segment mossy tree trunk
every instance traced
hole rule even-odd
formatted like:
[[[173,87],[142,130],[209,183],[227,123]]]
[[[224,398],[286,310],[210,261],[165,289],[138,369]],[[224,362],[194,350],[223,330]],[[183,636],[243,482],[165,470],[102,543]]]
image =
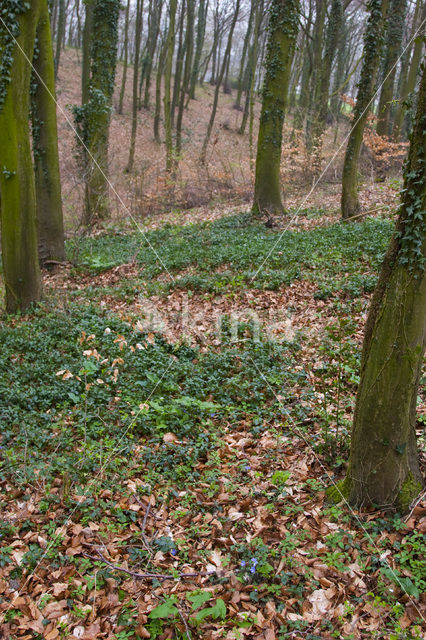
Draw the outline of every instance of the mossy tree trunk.
[[[117,56],[118,28],[118,21],[120,6],[119,0],[91,0],[86,4],[85,49],[83,60],[83,107],[75,107],[74,112],[79,135],[79,141],[85,185],[85,207],[83,221],[86,226],[91,225],[95,220],[104,218],[109,215],[108,147],[109,143],[109,131]],[[87,77],[88,53],[89,48],[90,78]]]
[[[407,0],[390,0],[389,16],[387,23],[387,28],[385,54],[383,73],[383,81],[378,108],[378,119],[376,131],[379,136],[388,136],[390,132],[391,102],[393,97],[396,71],[396,63],[401,50],[402,41],[407,7]]]
[[[0,202],[3,274],[6,294],[5,306],[8,313],[13,313],[24,310],[31,304],[40,300],[41,294],[41,279],[38,258],[36,216],[36,200],[34,175],[30,141],[29,118],[31,69],[26,57],[32,62],[37,25],[41,11],[47,0],[34,0],[27,7],[24,2],[14,3],[5,2],[0,7],[0,14],[8,28],[15,36],[22,51],[16,46],[7,29],[0,23],[0,149],[1,160],[0,175]]]
[[[55,91],[54,68],[48,8],[46,2],[42,5],[36,34],[37,38],[37,52],[33,61],[35,72],[32,79],[31,104],[34,166],[37,208],[38,246],[40,264],[44,265],[50,260],[61,261],[65,259],[64,236],[58,149],[56,106],[54,99]]]
[[[280,179],[280,169],[282,138],[282,132],[287,100],[288,87],[294,50],[298,31],[299,5],[298,0],[272,0],[270,7],[269,27],[262,106],[260,120],[256,161],[253,213],[281,214],[283,210]]]
[[[351,505],[360,506],[375,505],[382,508],[395,508],[405,512],[422,487],[415,431],[416,403],[421,367],[426,344],[426,88],[426,70],[424,66],[419,95],[417,111],[404,178],[404,186],[397,228],[386,255],[377,287],[373,296],[366,326],[361,364],[361,376],[354,417],[349,465],[345,481],[338,488]],[[339,491],[334,490],[329,492],[339,498]]]
[[[348,219],[357,215],[360,210],[358,195],[358,165],[364,130],[371,104],[380,57],[384,17],[387,11],[388,0],[370,0],[368,4],[369,14],[364,40],[363,62],[354,111],[353,112],[353,126],[350,133],[346,149],[343,169],[342,184],[341,210],[343,219]]]

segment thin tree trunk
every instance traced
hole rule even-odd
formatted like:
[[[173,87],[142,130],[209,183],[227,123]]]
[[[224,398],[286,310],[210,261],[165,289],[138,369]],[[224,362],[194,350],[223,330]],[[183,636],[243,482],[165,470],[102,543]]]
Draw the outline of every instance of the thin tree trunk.
[[[246,89],[245,80],[247,76],[247,72],[248,64],[246,65],[247,52],[249,49],[250,40],[253,28],[254,16],[256,12],[256,4],[257,0],[251,0],[250,11],[247,31],[244,39],[242,52],[241,56],[238,80],[237,95],[234,107],[239,110],[241,109],[241,100],[244,89]]]
[[[119,98],[118,113],[121,115],[123,111],[123,103],[125,91],[127,73],[128,61],[128,38],[129,22],[129,18],[130,0],[127,0],[125,17],[124,36],[124,59],[122,79]]]
[[[200,68],[200,63],[201,57],[205,36],[207,13],[209,4],[208,0],[200,0],[198,12],[197,31],[196,44],[193,67],[192,69],[190,87],[189,96],[190,100],[195,98],[195,89]]]
[[[156,142],[160,145],[160,128],[161,106],[161,82],[167,50],[167,40],[165,37],[162,45],[158,62],[158,65],[156,77],[156,89],[155,94],[156,98],[155,102],[154,123],[154,137]]]
[[[128,163],[126,170],[129,174],[133,170],[136,138],[137,128],[138,104],[138,82],[139,60],[139,56],[141,44],[142,30],[142,22],[143,0],[137,0],[136,5],[135,43],[135,54],[133,74],[133,85],[132,108],[132,124]]]
[[[164,106],[164,120],[165,134],[166,156],[166,169],[169,173],[173,167],[173,146],[172,133],[171,110],[171,86],[172,64],[175,39],[175,24],[177,5],[177,0],[170,0],[169,7],[169,26],[166,44],[165,71]]]
[[[171,109],[171,117],[172,127],[174,126],[175,118],[175,112],[178,102],[180,92],[182,71],[185,52],[184,23],[186,8],[187,4],[187,0],[183,0],[181,10],[179,24],[179,36],[174,79],[173,91]]]
[[[57,28],[56,39],[56,49],[54,66],[55,74],[55,80],[56,80],[58,73],[61,51],[65,30],[65,0],[59,0],[59,8]]]
[[[232,39],[234,30],[238,17],[240,5],[240,0],[236,0],[236,3],[233,18],[230,27],[227,44],[221,69],[216,81],[216,85],[211,115],[209,122],[200,157],[200,162],[205,165],[208,145],[213,127],[217,108],[220,88],[226,68],[227,60],[230,54],[232,43]]]
[[[148,53],[149,58],[148,59],[145,77],[145,90],[143,104],[144,108],[148,109],[149,107],[151,78],[154,58],[159,34],[163,2],[157,0],[154,4],[154,8],[151,28],[152,32],[151,40]]]
[[[181,152],[182,140],[182,125],[185,102],[185,97],[189,91],[192,65],[193,47],[194,18],[195,0],[187,0],[187,21],[186,26],[185,63],[184,72],[180,96],[179,104],[176,127],[176,163],[177,163]]]
[[[377,114],[378,114],[378,120],[376,130],[377,134],[381,136],[388,136],[390,133],[391,102],[393,98],[397,59],[400,53],[404,27],[407,5],[407,0],[391,0],[387,28],[387,36],[384,69],[384,78],[382,86]]]
[[[423,25],[415,41],[409,71],[400,96],[394,122],[393,135],[394,140],[399,140],[403,124],[404,115],[406,111],[406,102],[410,94],[414,91],[423,51],[425,46],[426,24],[426,2],[423,0],[418,0],[423,2],[423,7],[420,19],[420,25]],[[413,37],[419,26],[415,20],[415,28],[411,36]]]

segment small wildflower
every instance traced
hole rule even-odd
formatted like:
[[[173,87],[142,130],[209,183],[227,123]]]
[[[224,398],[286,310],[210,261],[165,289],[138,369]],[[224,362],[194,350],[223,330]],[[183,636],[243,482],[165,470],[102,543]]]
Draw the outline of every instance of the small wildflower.
[[[177,554],[177,550],[176,549],[172,549],[171,552],[171,553],[173,556]]]
[[[254,557],[252,558],[251,559],[251,563],[254,567],[255,566],[258,564],[258,560]]]
[[[246,465],[245,467],[245,471],[247,471],[247,472],[251,469],[250,465]]]
[[[253,575],[256,571],[256,567],[255,565],[251,567],[250,566],[250,571]]]
[[[240,564],[242,566],[240,567],[245,567],[246,565],[246,563],[243,559]]]

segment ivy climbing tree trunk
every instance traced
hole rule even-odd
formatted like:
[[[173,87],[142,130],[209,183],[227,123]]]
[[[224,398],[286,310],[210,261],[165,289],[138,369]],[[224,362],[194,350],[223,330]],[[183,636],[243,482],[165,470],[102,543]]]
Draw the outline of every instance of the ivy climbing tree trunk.
[[[399,217],[396,230],[386,255],[377,287],[374,293],[366,325],[361,364],[361,375],[354,416],[349,464],[345,481],[328,491],[331,498],[339,500],[344,496],[354,507],[375,505],[381,508],[396,508],[401,511],[407,511],[411,502],[422,488],[415,429],[417,393],[426,340],[426,70],[423,66],[417,110],[405,173]]]
[[[381,90],[378,111],[378,119],[376,131],[379,136],[388,136],[390,133],[391,102],[393,97],[396,71],[396,63],[401,49],[407,5],[407,0],[390,0],[389,17],[387,21],[387,28],[385,52],[385,59],[383,71],[383,82]]]
[[[34,166],[37,209],[38,247],[40,264],[45,265],[49,260],[61,261],[65,259],[64,236],[58,149],[56,106],[54,99],[55,91],[54,68],[51,41],[50,24],[47,3],[43,3],[37,28],[37,52],[34,56],[33,64],[35,72],[32,79],[31,104]]]
[[[263,213],[270,215],[283,213],[280,178],[280,169],[282,138],[282,131],[287,101],[288,87],[294,50],[298,31],[299,7],[299,0],[272,0],[270,8],[269,28],[262,103],[256,160],[254,201],[252,210],[255,215]]]
[[[41,294],[41,279],[38,258],[36,218],[36,203],[35,184],[30,142],[29,119],[31,69],[27,59],[32,63],[37,25],[41,9],[47,0],[33,0],[30,5],[22,1],[5,0],[0,6],[0,107],[0,203],[3,271],[6,295],[5,304],[7,313],[13,313],[24,310],[31,304],[40,300]],[[16,36],[19,48],[15,43]]]
[[[381,50],[383,23],[387,10],[388,0],[370,0],[368,4],[369,14],[364,40],[364,46],[363,63],[359,82],[355,107],[353,111],[353,126],[350,133],[346,149],[343,169],[342,184],[341,210],[343,219],[348,219],[355,216],[359,213],[360,207],[358,196],[358,164],[365,126],[372,99]]]

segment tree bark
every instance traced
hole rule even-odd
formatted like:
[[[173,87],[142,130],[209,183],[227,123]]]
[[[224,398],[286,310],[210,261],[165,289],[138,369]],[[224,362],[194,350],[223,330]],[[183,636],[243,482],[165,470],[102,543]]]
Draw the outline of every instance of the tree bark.
[[[390,4],[389,17],[387,21],[387,32],[385,58],[383,73],[384,76],[377,113],[378,119],[376,130],[377,134],[381,136],[388,136],[390,133],[391,102],[393,97],[396,71],[396,63],[400,53],[407,7],[407,0],[391,0]]]
[[[240,5],[240,0],[236,0],[236,3],[232,20],[228,36],[227,44],[221,68],[219,74],[216,79],[216,84],[212,110],[200,157],[200,162],[205,165],[208,145],[213,127],[217,109],[220,88],[226,68],[228,58],[231,50],[233,33],[238,17]]]
[[[166,146],[166,169],[169,173],[173,167],[173,147],[172,132],[171,109],[171,85],[172,65],[175,37],[175,23],[177,4],[177,0],[170,0],[169,9],[169,25],[166,44],[165,69],[164,107],[165,144]]]
[[[404,178],[401,207],[396,229],[384,261],[378,284],[373,297],[366,325],[361,364],[361,373],[353,424],[349,465],[345,481],[329,491],[330,497],[340,500],[342,496],[352,505],[358,507],[375,506],[381,508],[394,508],[405,512],[422,487],[415,428],[417,395],[422,362],[426,344],[426,149],[426,69],[423,69],[416,116]]]
[[[415,41],[410,65],[406,81],[403,86],[397,109],[395,116],[393,131],[393,137],[395,141],[399,140],[403,126],[403,122],[406,111],[406,102],[410,94],[414,91],[423,51],[425,46],[426,24],[426,2],[424,2],[420,18],[420,25],[423,25]],[[418,28],[416,23],[412,36],[414,36]]]
[[[353,113],[353,126],[350,133],[346,149],[343,169],[341,207],[343,219],[348,219],[355,216],[359,213],[360,207],[358,196],[358,165],[364,130],[371,104],[379,61],[380,57],[384,17],[387,11],[388,0],[369,0],[369,15],[364,40],[363,64],[357,94],[356,103]]]
[[[195,89],[200,68],[200,63],[201,57],[205,36],[207,13],[209,4],[208,0],[200,0],[198,12],[197,29],[196,45],[194,57],[194,61],[191,76],[189,96],[191,100],[195,98]]]
[[[122,79],[119,98],[118,113],[121,115],[123,111],[123,103],[126,83],[128,62],[128,38],[129,22],[129,18],[130,0],[127,0],[125,17],[124,34],[124,58]]]
[[[0,77],[0,151],[1,157],[0,184],[0,203],[2,246],[2,260],[6,297],[5,304],[7,314],[26,310],[31,304],[39,301],[41,297],[41,278],[38,260],[35,184],[30,142],[29,119],[31,68],[24,56],[19,51],[4,28],[0,23],[0,44],[3,52],[8,52],[12,57],[10,72],[12,82]],[[13,16],[2,14],[11,29],[17,23],[19,31],[18,42],[28,60],[32,63],[36,31],[43,0],[34,0],[23,13],[18,10]]]
[[[39,262],[42,266],[49,260],[61,261],[65,259],[64,234],[59,163],[56,108],[54,100],[55,90],[54,67],[49,18],[47,4],[44,2],[37,28],[37,53],[34,57],[33,61],[35,73],[33,74],[31,103],[34,167],[37,209],[38,245]]]
[[[58,20],[56,34],[56,49],[54,66],[55,80],[56,80],[58,72],[60,59],[61,49],[62,48],[65,30],[65,0],[59,0],[59,7]]]
[[[288,87],[294,50],[298,32],[299,4],[298,0],[272,0],[270,8],[270,16],[266,63],[266,70],[263,89],[263,97],[258,139],[256,163],[254,200],[252,210],[255,215],[266,213],[267,215],[282,214],[283,210],[280,179],[280,169],[282,138],[282,132],[287,102]]]
[[[132,125],[129,152],[129,157],[126,171],[129,172],[133,171],[135,148],[137,127],[138,103],[138,83],[139,61],[139,55],[141,46],[142,28],[142,22],[143,0],[137,0],[136,5],[135,43],[135,55],[133,73],[133,85],[132,108]]]

